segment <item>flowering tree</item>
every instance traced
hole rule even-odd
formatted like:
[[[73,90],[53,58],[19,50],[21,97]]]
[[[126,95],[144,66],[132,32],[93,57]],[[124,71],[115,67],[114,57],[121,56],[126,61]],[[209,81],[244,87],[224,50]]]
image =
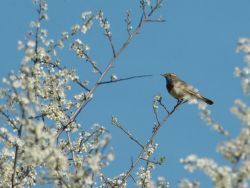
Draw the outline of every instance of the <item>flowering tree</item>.
[[[154,139],[162,125],[180,104],[176,105],[172,111],[167,111],[167,116],[160,122],[157,112],[158,104],[164,107],[159,97],[155,98],[153,106],[157,121],[153,129],[151,136],[146,144],[142,144],[125,129],[121,125],[116,117],[112,118],[112,124],[119,128],[132,140],[139,145],[141,150],[132,162],[128,170],[114,177],[107,177],[102,171],[114,157],[113,151],[109,148],[110,136],[104,127],[97,124],[90,128],[81,128],[81,122],[77,122],[77,117],[89,102],[94,99],[93,94],[102,85],[134,78],[139,76],[119,79],[114,75],[110,75],[110,80],[104,80],[117,59],[139,32],[144,25],[150,22],[163,22],[163,19],[155,17],[155,13],[160,9],[163,0],[156,0],[152,2],[148,0],[139,0],[141,15],[135,28],[131,24],[132,19],[131,12],[127,11],[125,20],[126,24],[127,38],[122,44],[120,48],[114,48],[110,24],[103,11],[94,12],[88,11],[82,13],[82,23],[75,25],[68,32],[62,32],[58,40],[49,39],[47,30],[43,28],[43,24],[48,18],[47,12],[48,6],[46,0],[32,0],[38,12],[38,19],[31,22],[31,30],[27,33],[25,41],[18,41],[18,49],[25,52],[18,71],[10,73],[3,81],[6,86],[0,90],[0,96],[1,100],[0,111],[2,124],[0,130],[1,151],[0,158],[0,187],[27,187],[52,184],[57,187],[126,187],[129,177],[138,185],[144,187],[167,187],[168,183],[161,177],[154,182],[151,178],[151,172],[155,165],[160,164],[165,160],[154,161],[149,159],[158,145],[154,143]],[[112,55],[105,68],[101,69],[97,63],[93,60],[90,54],[90,47],[78,37],[86,34],[94,24],[99,25],[111,48]],[[57,50],[63,50],[67,43],[75,55],[90,65],[98,77],[92,86],[88,86],[88,80],[81,80],[76,70],[62,66],[63,62],[57,55]],[[145,162],[144,166],[140,167],[138,172],[133,172],[140,161]],[[75,93],[74,87],[80,88],[81,92]]]
[[[154,15],[161,9],[163,0],[138,0],[141,16],[137,18],[132,17],[131,11],[127,11],[125,18],[127,37],[118,49],[119,44],[114,44],[110,24],[102,10],[96,12],[86,11],[82,13],[82,23],[74,25],[67,31],[62,32],[57,40],[50,39],[47,30],[42,26],[48,19],[47,11],[48,5],[46,0],[32,0],[37,10],[38,16],[37,20],[30,22],[31,29],[27,34],[24,41],[18,41],[18,49],[23,51],[24,55],[19,68],[16,72],[11,72],[3,81],[5,85],[0,91],[0,115],[2,123],[0,127],[0,187],[30,187],[38,185],[52,185],[56,187],[127,187],[129,180],[138,187],[163,188],[170,187],[164,177],[158,177],[155,181],[152,177],[152,172],[156,166],[164,162],[164,157],[156,160],[152,157],[158,145],[154,140],[161,128],[183,103],[178,103],[169,111],[161,101],[161,96],[155,96],[152,104],[155,120],[151,134],[148,138],[146,143],[142,143],[124,127],[117,117],[113,116],[111,121],[113,125],[122,131],[139,149],[127,170],[118,174],[114,177],[109,177],[104,173],[104,169],[109,167],[109,163],[114,159],[114,152],[110,147],[111,136],[105,127],[95,124],[91,127],[83,126],[78,117],[91,100],[95,100],[93,95],[98,88],[104,85],[149,75],[135,76],[118,79],[116,75],[110,73],[117,59],[137,36],[145,24],[152,22],[161,22],[165,20]],[[250,170],[249,151],[250,136],[249,109],[245,103],[238,99],[232,109],[233,113],[241,120],[242,128],[239,135],[235,138],[231,138],[226,130],[211,117],[211,113],[204,105],[199,104],[202,119],[216,131],[225,136],[226,140],[218,145],[218,150],[231,165],[220,166],[212,159],[199,157],[193,154],[180,161],[189,172],[200,170],[210,177],[216,188],[239,188],[248,187]],[[98,26],[106,38],[112,54],[109,61],[105,65],[97,63],[92,57],[89,45],[81,39],[86,36],[94,25]],[[96,79],[91,78],[84,80],[80,77],[77,70],[64,66],[64,61],[58,56],[58,51],[63,52],[67,50],[69,46],[74,55],[89,65]],[[245,60],[247,64],[244,69],[236,68],[235,72],[236,76],[240,77],[244,93],[250,95],[250,60],[249,56],[250,48],[250,39],[239,39],[238,50],[246,53]],[[199,187],[200,182],[183,179],[178,186],[182,188],[192,188]],[[137,25],[132,26],[132,22],[137,21]]]
[[[228,132],[224,130],[222,126],[214,120],[211,116],[211,111],[205,107],[201,105],[201,117],[207,124],[211,125],[214,130],[220,133],[225,136],[226,140],[218,145],[217,150],[224,158],[224,159],[228,161],[230,165],[221,166],[211,159],[205,157],[201,158],[193,154],[181,160],[186,170],[190,172],[197,170],[204,172],[211,180],[215,188],[245,188],[249,187],[250,171],[250,159],[249,161],[250,153],[250,109],[241,99],[236,99],[234,105],[231,109],[231,111],[240,121],[242,125],[239,135],[235,138],[231,138]],[[237,49],[237,53],[242,51],[246,54],[244,59],[246,64],[244,68],[235,67],[235,75],[241,78],[241,83],[245,96],[250,94],[250,49],[250,38],[240,38],[238,44]],[[196,181],[190,181],[186,179],[180,180],[179,187],[182,188],[195,188],[199,187],[200,183]]]

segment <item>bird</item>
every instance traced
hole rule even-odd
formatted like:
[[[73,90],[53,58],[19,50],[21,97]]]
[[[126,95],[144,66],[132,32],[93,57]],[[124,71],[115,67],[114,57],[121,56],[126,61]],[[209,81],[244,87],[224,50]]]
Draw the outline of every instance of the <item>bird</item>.
[[[203,96],[195,89],[184,81],[177,77],[177,75],[173,73],[164,73],[166,74],[161,74],[161,76],[165,77],[166,81],[166,87],[170,95],[177,99],[177,101],[178,103],[186,101],[195,100],[199,100],[203,101],[209,105],[212,105],[214,102],[211,100]]]

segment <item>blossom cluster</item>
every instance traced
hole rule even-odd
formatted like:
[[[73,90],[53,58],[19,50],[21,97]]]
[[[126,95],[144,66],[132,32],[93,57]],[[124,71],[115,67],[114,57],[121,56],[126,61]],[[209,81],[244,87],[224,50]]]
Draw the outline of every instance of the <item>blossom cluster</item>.
[[[65,46],[69,44],[71,52],[91,65],[95,72],[99,73],[100,79],[104,77],[104,73],[98,68],[97,64],[90,56],[90,47],[83,39],[82,35],[86,35],[95,23],[100,27],[112,46],[110,23],[102,10],[96,12],[86,11],[81,14],[82,23],[73,25],[68,31],[63,31],[58,40],[50,39],[48,30],[43,28],[43,22],[48,21],[48,5],[46,0],[32,0],[37,10],[38,18],[30,22],[30,30],[23,41],[18,41],[17,49],[24,53],[19,70],[10,72],[3,80],[4,88],[0,89],[0,117],[1,121],[0,134],[0,180],[0,187],[29,187],[40,185],[52,184],[56,187],[110,187],[114,186],[121,187],[127,187],[127,180],[124,181],[125,173],[107,179],[104,170],[114,158],[114,153],[110,145],[111,136],[105,128],[98,124],[83,127],[77,118],[83,107],[92,99],[95,88],[88,89],[89,80],[81,80],[76,69],[68,68],[58,54],[59,50],[66,50]],[[145,170],[139,170],[138,175],[148,185],[164,188],[168,187],[168,182],[161,176],[155,182],[151,178],[151,171],[155,166],[153,162],[149,162]],[[144,153],[145,160],[149,160],[157,148],[157,144],[151,144]],[[110,81],[117,81],[117,75],[111,74]],[[118,119],[114,117],[112,123],[117,123]],[[151,2],[147,0],[147,4],[151,7]],[[113,47],[113,57],[115,52]],[[97,88],[99,82],[95,84]],[[111,58],[115,60],[116,56]],[[155,12],[156,8],[151,13]]]
[[[240,77],[241,79],[241,85],[243,89],[243,92],[247,95],[249,95],[250,93],[250,54],[249,56],[250,48],[250,39],[248,38],[240,38],[238,42],[238,43],[237,47],[236,52],[243,52],[247,55],[244,56],[244,60],[246,64],[246,66],[242,68],[236,67],[235,70],[235,76]]]
[[[55,135],[69,120],[71,115],[79,106],[82,101],[86,99],[86,95],[87,91],[72,94],[72,87],[73,83],[77,83],[81,85],[86,85],[87,81],[80,82],[76,70],[61,67],[61,62],[57,56],[56,52],[57,48],[63,48],[64,42],[79,31],[85,33],[91,26],[90,14],[83,13],[83,20],[87,20],[79,30],[77,26],[73,27],[71,33],[63,32],[58,43],[48,38],[48,34],[47,30],[41,28],[41,23],[47,19],[47,14],[48,6],[45,0],[33,0],[34,4],[38,7],[38,11],[39,15],[38,20],[31,22],[31,29],[26,36],[25,41],[18,41],[18,49],[24,51],[24,56],[19,70],[15,72],[11,72],[3,81],[5,88],[1,89],[0,96],[1,101],[0,108],[1,119],[3,127],[0,128],[0,136],[1,148],[0,161],[1,175],[0,187],[23,187],[52,182],[55,186],[64,187],[90,187],[94,185],[98,182],[102,185],[102,180],[101,176],[103,168],[109,165],[110,161],[114,160],[114,155],[112,150],[105,149],[109,143],[111,138],[102,126],[95,124],[91,130],[82,130],[81,125],[76,121],[72,121],[64,128],[65,132],[63,136],[59,138]],[[72,43],[73,49],[80,53],[79,49],[83,48],[84,52],[90,50],[79,39]],[[71,136],[74,132],[80,133],[79,136]]]
[[[206,106],[200,106],[201,114],[201,118],[216,131],[220,133],[225,136],[226,140],[218,144],[217,150],[229,163],[228,165],[222,166],[218,164],[212,159],[199,157],[193,154],[181,160],[181,162],[184,166],[184,168],[190,172],[197,170],[204,172],[208,176],[209,176],[215,188],[225,188],[223,187],[232,188],[245,188],[249,187],[250,171],[250,163],[249,159],[250,153],[250,107],[240,99],[236,99],[234,105],[231,109],[231,112],[240,120],[241,124],[241,128],[238,135],[234,138],[230,138],[228,132],[224,130],[224,128],[212,118],[210,109],[209,111]],[[250,38],[240,38],[238,44],[237,48],[237,52],[242,51],[246,53],[244,60],[246,64],[246,66],[242,68],[236,67],[235,70],[235,75],[241,78],[241,83],[244,94],[249,95],[250,91],[249,77],[250,75],[250,58],[249,54],[250,50]],[[194,184],[188,180],[185,179],[180,182],[179,187],[184,188],[198,187],[200,184]]]

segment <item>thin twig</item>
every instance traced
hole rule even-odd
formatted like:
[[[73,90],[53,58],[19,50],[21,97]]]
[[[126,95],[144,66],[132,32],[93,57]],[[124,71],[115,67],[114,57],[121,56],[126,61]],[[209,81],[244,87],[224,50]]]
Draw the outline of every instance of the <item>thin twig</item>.
[[[137,78],[148,77],[153,76],[151,75],[141,75],[137,76],[133,76],[119,79],[107,81],[103,81],[97,84],[99,85],[113,83],[123,81]]]
[[[131,12],[132,11],[128,10],[126,16],[125,23],[126,21],[126,29],[129,37],[130,35],[131,37],[131,32],[132,28],[131,23],[132,23],[131,18]]]
[[[144,188],[148,187],[147,184],[147,182],[145,181],[147,177],[148,176],[144,176],[144,177],[142,181],[142,188]],[[149,170],[149,161],[146,161],[146,166],[144,170],[144,174],[145,173]]]
[[[162,2],[164,1],[162,0],[157,0],[157,3],[156,4],[151,10],[147,16],[148,17],[149,17],[160,7]]]
[[[110,31],[109,27],[103,27],[104,29],[104,34],[108,39],[110,46],[112,50],[113,57],[116,57],[116,52],[112,39],[112,33]],[[108,22],[107,18],[102,18],[101,21],[104,25],[108,24]]]
[[[83,53],[85,57],[87,62],[88,62],[92,65],[93,69],[97,71],[101,76],[102,74],[102,72],[100,68],[96,65],[95,61],[92,60],[88,54],[84,51],[83,52]]]
[[[51,113],[44,112],[35,116],[29,116],[28,119],[37,119],[42,118],[42,119],[44,123],[44,118],[49,115],[54,114],[54,111],[50,112]],[[60,109],[61,112],[65,112],[69,111],[69,108],[63,108],[65,109]],[[71,104],[70,107],[75,107],[76,106],[78,102],[75,102]],[[59,106],[57,106],[61,108],[63,107]],[[2,113],[1,111],[0,113]]]
[[[159,124],[160,126],[160,122],[157,111],[154,109],[154,111],[153,109],[154,113],[157,123],[154,127],[153,129],[153,133],[155,130],[155,126],[156,128]]]
[[[114,45],[112,39],[112,35],[111,37],[108,33],[107,35],[108,39],[112,50],[113,56],[114,58],[116,55],[116,53]]]
[[[159,18],[157,19],[147,19],[144,21],[149,22],[165,22],[167,20]]]
[[[88,89],[84,84],[83,85],[79,79],[75,79],[72,81],[76,82],[76,83],[87,91],[90,91],[89,87]],[[59,70],[63,70],[65,68],[63,68],[58,65],[53,63],[49,63],[51,66],[55,67]]]
[[[118,186],[116,184],[112,182],[108,179],[102,174],[101,175],[102,180],[103,179],[106,184],[107,184],[112,188]]]
[[[60,135],[68,126],[70,124],[73,122],[74,122],[75,119],[80,112],[81,112],[82,108],[78,108],[74,115],[75,115],[75,117],[71,116],[66,124],[63,124],[63,122],[61,122],[63,126],[59,129],[55,137],[58,141],[58,138]],[[89,102],[90,102],[92,98],[91,97],[88,101],[85,97],[85,100],[82,101],[86,101],[85,105]],[[77,111],[77,115],[76,113]]]
[[[123,131],[129,138],[137,144],[143,149],[144,147],[137,139],[133,137],[133,136],[128,130],[124,129],[122,125],[119,123],[114,123],[113,125],[117,127]]]
[[[80,150],[83,144],[85,143],[96,134],[99,132],[103,131],[108,132],[106,129],[103,128],[99,128],[95,130],[85,138],[81,139],[79,146],[80,146],[79,149],[79,153],[80,151]]]
[[[39,33],[40,27],[36,27],[35,36],[35,52],[36,56],[38,53],[38,49],[39,35],[38,37]],[[37,11],[38,13],[38,22],[41,22],[41,11],[42,7],[40,6],[42,6],[40,2],[39,7]],[[35,62],[36,64],[37,59]]]
[[[70,134],[71,133],[67,132],[67,136],[68,142],[70,146],[70,148],[72,155],[73,162],[75,166],[77,165],[75,157],[75,155],[73,147],[71,140]]]
[[[144,0],[140,0],[141,8],[143,13],[143,17],[147,17],[146,9],[146,5]]]
[[[141,160],[151,163],[158,165],[159,165],[163,164],[159,161],[155,161],[143,158],[140,158]]]
[[[133,181],[135,184],[136,182],[136,180],[135,179],[131,174],[130,177]]]
[[[167,113],[170,113],[167,109],[165,105],[163,104],[161,100],[158,101],[160,105],[164,108]]]
[[[12,126],[15,130],[17,128],[14,120],[11,120],[11,119],[5,112],[1,111],[0,112],[7,120]]]

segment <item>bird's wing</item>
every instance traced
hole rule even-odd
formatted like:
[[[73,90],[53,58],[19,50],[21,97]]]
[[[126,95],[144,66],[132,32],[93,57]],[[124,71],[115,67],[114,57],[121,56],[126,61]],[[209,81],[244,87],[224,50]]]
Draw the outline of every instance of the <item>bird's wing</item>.
[[[183,86],[182,90],[183,88],[184,92],[194,97],[202,98],[202,97],[198,91],[194,91],[196,90],[190,85],[185,85],[187,86]]]
[[[190,86],[184,81],[180,79],[178,79],[174,81],[174,85],[176,85],[178,87],[185,87],[188,86],[186,87]]]
[[[178,90],[179,88],[179,93],[184,93],[184,98],[188,99],[188,100],[193,98],[194,99],[198,99],[203,101],[210,105],[214,104],[213,103],[213,101],[203,96],[199,93],[197,89],[192,86],[181,80],[178,80],[175,84],[175,88],[176,86]]]
[[[184,92],[189,93],[187,94],[191,96],[191,98],[196,99],[197,99],[201,100],[210,105],[212,105],[214,102],[211,100],[203,96],[197,91],[193,90],[195,89],[184,88]]]
[[[182,93],[182,92],[186,94],[184,95],[188,95],[185,97],[190,98],[188,97],[202,98],[202,97],[199,93],[197,89],[196,89],[191,85],[188,84],[184,81],[180,79],[179,79],[175,81],[174,85],[177,90],[179,90],[180,93]]]

